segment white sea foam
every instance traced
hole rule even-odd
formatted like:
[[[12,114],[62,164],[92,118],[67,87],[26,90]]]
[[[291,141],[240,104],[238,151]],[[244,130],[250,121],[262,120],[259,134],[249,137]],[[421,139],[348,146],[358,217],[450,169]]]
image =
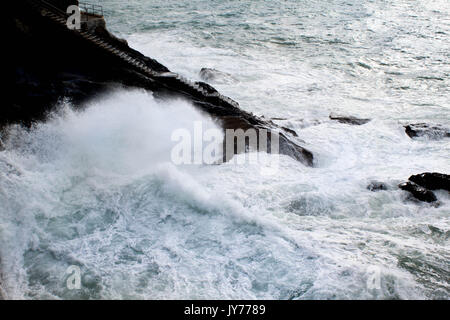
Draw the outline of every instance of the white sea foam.
[[[430,254],[435,254],[439,264],[442,247],[434,243],[424,243],[421,238],[408,237],[408,233],[428,224],[445,229],[444,217],[448,206],[448,196],[440,209],[403,203],[399,190],[372,195],[363,184],[378,171],[360,163],[349,141],[346,151],[346,161],[333,159],[334,164],[316,168],[306,168],[288,157],[281,157],[280,174],[270,177],[260,175],[260,165],[175,166],[170,162],[171,130],[199,120],[215,125],[183,101],[155,102],[151,95],[138,91],[115,93],[90,105],[83,111],[74,111],[67,104],[50,120],[28,131],[17,127],[10,130],[5,151],[1,152],[1,178],[2,264],[8,296],[15,298],[349,298],[423,297],[422,288],[407,272],[396,266],[398,256],[409,250],[421,248]],[[80,265],[83,276],[81,291],[71,291],[65,287],[66,270],[69,265]],[[367,287],[367,268],[375,264],[380,267],[382,289],[370,291]],[[344,157],[336,149],[332,152],[336,158]],[[398,178],[378,172],[377,177]],[[348,169],[360,175],[347,175]]]

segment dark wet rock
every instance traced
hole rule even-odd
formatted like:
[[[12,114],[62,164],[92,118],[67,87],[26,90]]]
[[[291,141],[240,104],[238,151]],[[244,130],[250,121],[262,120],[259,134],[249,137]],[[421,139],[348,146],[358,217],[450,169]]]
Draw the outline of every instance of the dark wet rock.
[[[408,181],[401,184],[399,186],[401,189],[409,192],[417,199],[421,201],[430,202],[435,202],[437,199],[435,195],[431,190],[437,190],[441,189],[446,190],[450,192],[450,175],[443,174],[434,172],[432,173],[426,172],[424,173],[410,176]]]
[[[428,172],[420,174],[409,176],[409,181],[411,181],[418,185],[430,190],[436,190],[441,189],[446,190],[450,192],[450,175],[433,172],[433,173]]]
[[[218,92],[215,88],[208,84],[204,82],[198,81],[200,82],[196,82],[196,84],[197,84],[207,91],[210,94],[218,94]]]
[[[301,162],[306,165],[310,166],[314,166],[314,156],[310,151],[292,142],[284,133],[275,130],[271,131],[266,129],[271,127],[271,123],[256,123],[256,125],[252,122],[253,118],[248,119],[244,116],[239,116],[225,115],[220,118],[221,125],[225,130],[228,129],[236,130],[241,129],[245,131],[249,129],[255,129],[257,138],[257,146],[261,151],[260,138],[260,130],[264,130],[264,132],[267,136],[267,146],[265,147],[268,152],[273,153],[271,146],[272,135],[277,133],[279,144],[279,153],[290,156],[292,158]],[[245,151],[238,149],[237,139],[234,145],[235,153],[238,154]],[[248,141],[245,142],[245,150],[248,150]],[[226,151],[224,148],[224,156],[226,156]],[[226,147],[225,142],[222,146]]]
[[[298,134],[292,129],[285,127],[281,127],[284,131],[296,137],[298,137]]]
[[[227,81],[225,82],[233,81],[234,79],[230,74],[223,72],[213,68],[202,68],[199,73],[200,77],[205,81],[213,82],[218,80]]]
[[[203,80],[208,81],[214,80],[217,76],[220,76],[221,72],[215,69],[211,68],[202,68],[199,73],[200,76]]]
[[[279,136],[279,150],[280,154],[288,155],[289,156],[308,166],[314,166],[314,157],[312,153],[308,150],[296,144],[291,142],[284,134],[280,133]]]
[[[286,205],[285,209],[288,211],[300,216],[311,216],[332,215],[335,210],[333,202],[325,200],[325,201],[317,196],[305,195],[291,201]]]
[[[430,139],[437,140],[450,137],[450,129],[438,124],[415,123],[417,124],[409,124],[404,126],[405,132],[410,138],[414,138],[423,137]]]
[[[4,91],[4,103],[0,109],[0,127],[13,123],[20,123],[29,127],[33,121],[43,120],[57,102],[64,98],[73,101],[75,105],[81,105],[87,101],[119,84],[127,86],[145,86],[149,88],[156,88],[154,82],[138,74],[118,58],[109,54],[104,50],[85,40],[78,34],[58,25],[53,21],[43,16],[30,4],[34,1],[19,0],[9,3],[9,14],[5,18],[6,32],[14,42],[6,52],[6,60],[11,67],[12,74],[8,74],[7,87]],[[117,47],[124,50],[131,56],[139,59],[150,68],[163,72],[169,70],[155,60],[144,56],[115,37],[109,37],[108,41]],[[108,37],[108,31],[97,28],[100,36]]]
[[[369,119],[362,119],[351,116],[340,116],[332,114],[330,114],[329,118],[332,120],[334,120],[344,124],[357,125],[362,125],[367,123],[371,120]]]
[[[377,191],[388,190],[388,187],[385,183],[376,181],[372,181],[367,187],[368,190],[375,192]]]
[[[80,1],[76,0],[47,0],[47,2],[51,3],[53,6],[65,12],[69,5],[78,5]]]
[[[405,191],[408,191],[415,198],[421,201],[428,202],[433,202],[437,201],[435,194],[431,191],[412,182],[408,181],[409,182],[400,183],[399,188]]]
[[[358,62],[355,64],[366,69],[371,70],[372,68],[368,65],[364,63],[360,62]]]

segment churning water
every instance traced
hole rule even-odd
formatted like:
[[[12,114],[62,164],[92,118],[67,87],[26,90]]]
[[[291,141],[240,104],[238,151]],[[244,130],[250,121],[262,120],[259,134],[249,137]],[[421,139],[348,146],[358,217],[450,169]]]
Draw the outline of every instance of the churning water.
[[[450,7],[447,1],[403,0],[343,1],[229,1],[209,0],[171,1],[103,0],[109,29],[128,40],[130,45],[184,76],[198,81],[201,67],[216,68],[224,73],[210,84],[239,102],[242,108],[267,118],[278,117],[277,123],[295,130],[317,158],[313,169],[287,157],[281,156],[277,175],[261,175],[260,165],[206,165],[176,166],[170,161],[171,133],[178,128],[192,128],[193,121],[202,121],[207,128],[216,124],[183,100],[155,101],[150,92],[118,90],[89,104],[83,111],[74,111],[70,103],[62,103],[52,118],[30,130],[12,126],[0,154],[0,252],[3,289],[9,298],[171,298],[368,299],[450,298],[450,195],[438,190],[439,206],[411,201],[395,186],[413,174],[429,171],[450,173],[449,140],[410,139],[404,132],[403,124],[419,122],[450,124],[449,64]],[[329,120],[330,113],[370,118],[370,122],[361,126],[350,126]],[[73,264],[81,268],[82,283],[81,290],[68,290],[66,269]],[[371,192],[365,187],[373,180],[386,182],[390,190]]]

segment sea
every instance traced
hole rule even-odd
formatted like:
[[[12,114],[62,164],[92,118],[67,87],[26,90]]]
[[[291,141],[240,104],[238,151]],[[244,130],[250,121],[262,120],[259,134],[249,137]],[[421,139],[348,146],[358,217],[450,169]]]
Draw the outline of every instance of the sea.
[[[2,293],[8,299],[450,299],[450,194],[442,190],[435,191],[439,203],[417,202],[396,186],[411,175],[426,172],[450,173],[450,139],[426,136],[413,139],[406,135],[404,126],[415,122],[450,127],[450,3],[446,0],[189,0],[91,0],[93,4],[102,5],[109,31],[127,40],[130,46],[192,81],[204,81],[199,73],[202,68],[216,69],[216,77],[205,81],[240,104],[240,108],[297,132],[298,137],[291,138],[315,154],[312,168],[284,155],[260,154],[258,162],[176,165],[172,158],[174,130],[194,128],[195,122],[214,129],[219,124],[188,101],[179,97],[159,99],[143,89],[117,88],[88,102],[84,109],[63,98],[48,119],[28,129],[18,125],[8,128],[8,134],[1,137],[4,147],[0,152],[0,264]],[[351,125],[332,120],[329,115],[350,116],[371,120],[364,125]],[[386,190],[372,192],[366,187],[373,182],[383,183]],[[270,166],[276,156],[276,173],[264,174],[264,168]]]

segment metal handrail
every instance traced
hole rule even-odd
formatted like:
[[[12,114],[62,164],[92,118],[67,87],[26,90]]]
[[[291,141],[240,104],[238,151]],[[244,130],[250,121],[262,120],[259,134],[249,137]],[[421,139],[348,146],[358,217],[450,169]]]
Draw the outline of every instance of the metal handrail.
[[[103,8],[102,6],[89,3],[79,2],[79,8],[82,12],[83,11],[89,15],[104,16]],[[44,7],[50,10],[63,16],[67,16],[68,14],[59,8],[58,8],[44,0],[36,0],[34,1],[39,3]]]
[[[63,16],[67,16],[67,13],[58,8],[44,0],[38,0],[42,5],[43,6],[50,10]]]
[[[99,5],[91,4],[89,3],[79,2],[79,6],[80,10],[81,10],[88,14],[100,16],[103,16],[103,7]]]

